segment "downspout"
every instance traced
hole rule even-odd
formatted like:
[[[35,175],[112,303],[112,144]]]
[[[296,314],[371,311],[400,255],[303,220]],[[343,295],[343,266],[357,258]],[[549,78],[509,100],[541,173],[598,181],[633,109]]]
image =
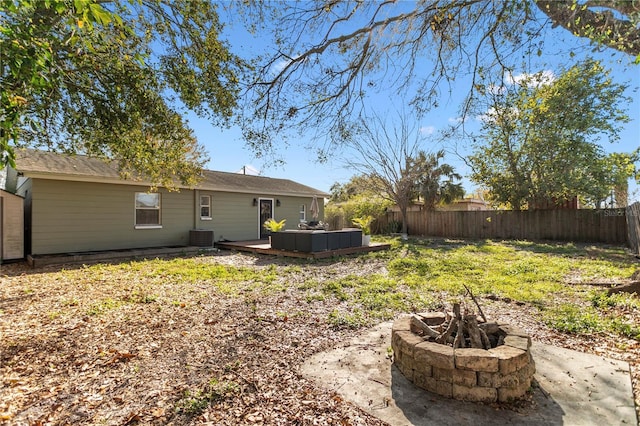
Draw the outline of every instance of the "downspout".
[[[195,189],[193,191],[194,196],[193,205],[193,224],[192,229],[197,229],[198,221],[198,206],[199,194],[199,190]]]

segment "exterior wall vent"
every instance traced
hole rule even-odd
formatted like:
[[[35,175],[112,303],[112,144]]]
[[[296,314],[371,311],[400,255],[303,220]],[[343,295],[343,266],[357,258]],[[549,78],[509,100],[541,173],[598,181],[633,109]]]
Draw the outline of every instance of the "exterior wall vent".
[[[213,247],[214,243],[214,230],[205,230],[195,229],[189,231],[189,243],[191,246],[202,247]]]

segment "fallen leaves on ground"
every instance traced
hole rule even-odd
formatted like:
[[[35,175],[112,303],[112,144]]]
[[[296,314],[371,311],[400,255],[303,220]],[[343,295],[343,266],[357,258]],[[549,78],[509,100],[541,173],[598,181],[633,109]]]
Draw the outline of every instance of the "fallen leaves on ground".
[[[298,373],[298,367],[313,354],[343,344],[361,331],[331,327],[327,318],[340,302],[332,297],[310,303],[298,285],[307,281],[356,273],[364,275],[384,270],[384,263],[373,259],[363,262],[356,257],[321,263],[310,262],[283,275],[287,281],[280,290],[265,293],[247,286],[240,294],[228,294],[202,282],[188,285],[176,279],[146,276],[144,270],[126,276],[89,274],[84,267],[31,269],[21,265],[3,266],[0,275],[0,333],[2,337],[0,359],[0,422],[10,424],[97,424],[120,425],[136,424],[287,425],[383,425],[384,423]],[[483,309],[488,317],[509,322],[528,331],[535,340],[631,362],[636,403],[640,405],[639,342],[606,335],[572,336],[551,331],[538,320],[532,307],[519,303],[485,299]],[[200,262],[264,269],[287,267],[286,259],[224,252],[199,258]]]

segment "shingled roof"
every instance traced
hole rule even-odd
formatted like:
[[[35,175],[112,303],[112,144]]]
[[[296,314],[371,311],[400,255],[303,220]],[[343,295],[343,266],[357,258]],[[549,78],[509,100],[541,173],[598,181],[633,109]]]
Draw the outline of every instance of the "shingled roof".
[[[97,158],[80,155],[66,155],[50,152],[28,149],[16,150],[16,169],[25,176],[49,179],[136,185],[146,185],[150,183],[129,179],[122,179],[115,162],[107,162]],[[329,194],[314,188],[287,179],[273,178],[225,172],[205,170],[203,174],[203,178],[195,188],[205,190],[228,192],[255,193],[266,193],[276,195],[311,196],[328,197]]]

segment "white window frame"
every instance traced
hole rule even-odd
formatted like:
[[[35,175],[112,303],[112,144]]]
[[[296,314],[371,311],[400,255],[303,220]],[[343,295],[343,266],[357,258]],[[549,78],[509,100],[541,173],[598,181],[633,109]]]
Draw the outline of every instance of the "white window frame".
[[[306,206],[305,204],[301,204],[299,214],[300,214],[299,218],[300,217],[299,221],[302,223],[302,222],[306,222]]]
[[[200,219],[203,220],[212,220],[212,196],[208,194],[202,195],[202,193],[199,197],[200,215]],[[208,208],[208,215],[202,215],[202,210],[204,207]],[[203,198],[207,198],[208,199],[208,203],[207,204],[203,204]]]
[[[162,229],[162,212],[161,205],[162,205],[160,193],[140,192],[136,192],[134,196],[134,225],[135,229]],[[158,224],[137,224],[137,214],[138,210],[151,210],[158,211]],[[138,196],[141,195],[152,195],[150,194],[157,195],[157,201],[156,206],[150,207],[138,206]]]

